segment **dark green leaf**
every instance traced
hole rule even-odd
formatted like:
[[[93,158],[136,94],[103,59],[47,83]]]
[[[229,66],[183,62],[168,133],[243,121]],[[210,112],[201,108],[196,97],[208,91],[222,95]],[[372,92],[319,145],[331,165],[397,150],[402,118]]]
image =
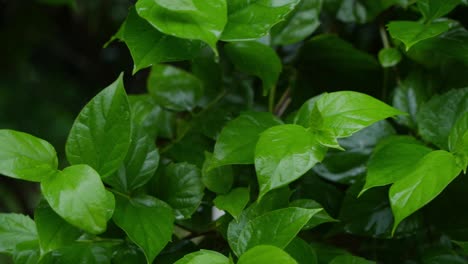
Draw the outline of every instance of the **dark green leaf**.
[[[213,202],[216,207],[222,210],[226,211],[230,214],[237,220],[238,218],[249,201],[250,197],[249,188],[237,188],[232,190],[232,191],[225,195],[219,195],[215,198]]]
[[[456,157],[459,162],[461,167],[466,173],[466,169],[468,165],[468,112],[465,112],[462,116],[458,118],[458,119],[452,128],[449,137],[449,147],[450,151],[454,153]]]
[[[174,215],[172,209],[165,203],[151,196],[139,196],[129,200],[119,197],[116,200],[116,208],[113,219],[116,224],[126,232],[130,239],[138,245],[144,252],[148,263],[152,263],[154,259],[161,251],[171,239],[173,229]]]
[[[270,90],[275,86],[280,74],[282,70],[282,65],[278,56],[274,50],[265,44],[253,41],[247,42],[237,42],[229,43],[224,46],[226,54],[233,63],[239,70],[258,77],[262,80],[263,86],[263,95],[267,95]]]
[[[195,77],[189,73],[175,67],[167,65],[154,65],[152,68],[148,81],[148,90],[149,92],[157,103],[166,108],[177,111],[183,111],[187,110],[190,111],[196,106],[202,95],[203,89],[201,82]]]
[[[288,16],[284,22],[281,22],[272,28],[271,32],[273,45],[286,45],[295,43],[301,41],[310,35],[319,27],[320,23],[319,17],[322,6],[322,0],[302,0],[292,12]]]
[[[323,208],[320,204],[313,200],[309,199],[299,199],[291,202],[289,206],[292,207],[296,207],[310,209],[321,209],[317,213],[313,215],[311,219],[308,222],[303,228],[303,230],[311,229],[323,223],[331,222],[335,222],[338,220],[336,220],[329,215]]]
[[[37,227],[37,231],[39,238],[39,243],[43,252],[47,252],[58,248],[67,246],[77,239],[82,233],[80,230],[66,222],[65,220],[55,213],[45,201],[41,201],[41,202],[36,209],[34,215],[34,219]]]
[[[442,95],[434,96],[427,103],[423,105],[417,117],[419,128],[419,133],[423,139],[430,142],[443,149],[448,149],[448,140],[451,129],[457,120],[466,112],[468,112],[468,88],[462,88],[464,89],[452,90]]]
[[[402,57],[400,52],[395,48],[385,48],[381,50],[380,50],[378,54],[378,58],[381,65],[385,68],[392,67],[396,65],[401,61]]]
[[[272,127],[262,133],[256,147],[255,154],[255,166],[260,189],[260,198],[270,190],[284,186],[299,178],[306,172],[323,159],[326,153],[327,149],[321,145],[313,135],[303,127],[296,125],[289,124]]]
[[[119,264],[129,264],[144,263],[146,262],[146,258],[143,252],[140,248],[134,244],[130,242],[122,245],[116,248],[112,255],[112,263]]]
[[[205,161],[203,165],[202,172],[202,181],[205,186],[211,191],[217,193],[224,194],[228,192],[231,188],[234,180],[232,168],[230,165],[218,167],[211,169],[213,161],[213,154],[209,153],[210,152],[205,152]]]
[[[133,74],[142,69],[163,62],[178,61],[193,58],[198,54],[203,46],[201,42],[192,40],[178,38],[163,34],[142,18],[136,13],[135,8],[131,8],[127,17],[116,34],[111,40],[118,39],[125,42],[131,53],[134,63]]]
[[[337,18],[343,22],[354,23],[359,23],[361,24],[372,21],[376,17],[382,12],[393,5],[400,4],[406,1],[398,0],[355,0],[349,1],[343,0],[338,2],[341,3],[337,12]]]
[[[312,247],[305,241],[297,237],[292,240],[284,250],[287,253],[296,260],[298,264],[317,264],[317,257],[316,253]]]
[[[301,0],[281,0],[277,1],[261,0],[256,1],[244,0],[229,0],[228,3],[228,22],[222,34],[221,40],[226,41],[250,40],[259,38],[266,35],[273,26],[284,19],[295,7]]]
[[[214,148],[212,168],[219,166],[231,164],[254,164],[254,158],[255,146],[259,138],[261,132],[273,126],[280,125],[283,123],[270,113],[256,112],[248,112],[243,114],[228,123],[222,130]]]
[[[111,252],[104,247],[96,245],[89,243],[79,243],[52,251],[42,256],[38,264],[62,264],[75,263],[98,264],[111,264]]]
[[[43,195],[53,210],[68,222],[73,225],[93,234],[101,233],[105,231],[107,226],[107,222],[111,217],[113,213],[115,204],[114,197],[110,192],[106,191],[98,173],[94,169],[87,165],[75,165],[67,168],[42,182],[41,187]]]
[[[220,36],[227,22],[227,5],[225,0],[203,0],[181,1],[159,0],[139,0],[136,5],[136,9],[139,15],[148,21],[154,27],[165,34],[187,39],[196,39],[201,40],[208,44],[216,52],[216,43]]]
[[[318,263],[321,264],[329,264],[335,257],[343,255],[349,255],[349,254],[346,250],[342,249],[326,244],[319,243],[315,242],[308,244],[314,249],[317,254]]]
[[[231,262],[227,257],[215,251],[207,250],[202,250],[204,249],[200,250],[200,251],[188,254],[181,259],[174,263],[175,264],[230,264]]]
[[[390,22],[387,26],[389,32],[392,37],[401,41],[406,45],[406,52],[415,44],[426,39],[432,38],[440,34],[449,30],[452,22],[444,20],[445,21],[440,21],[429,24],[422,24],[418,22],[410,21],[394,21]]]
[[[418,7],[427,22],[430,22],[435,19],[441,17],[445,15],[455,8],[457,5],[461,3],[461,0],[446,0],[442,1],[434,0],[418,0],[417,3],[418,3]]]
[[[33,220],[27,216],[19,214],[9,213],[0,213],[0,252],[5,253],[13,253],[17,245],[26,242],[37,241],[38,237],[37,236],[36,226]]]
[[[374,264],[377,262],[370,261],[360,257],[349,255],[341,255],[343,256],[338,256],[333,259],[330,263],[331,264]]]
[[[124,160],[131,141],[131,119],[130,108],[123,84],[123,78],[121,74],[117,80],[98,94],[84,107],[75,121],[68,137],[66,145],[66,153],[68,161],[72,164],[85,164],[89,165],[97,171],[102,178],[106,178],[116,171]]]
[[[201,173],[197,166],[187,163],[171,163],[166,169],[164,175],[161,175],[159,181],[159,194],[162,200],[166,201],[175,211],[176,219],[184,219],[189,218],[194,213],[201,203],[204,193],[204,186],[201,180]]]
[[[29,241],[18,244],[16,246],[15,250],[13,254],[13,260],[15,264],[37,264],[41,254],[39,245],[37,240],[35,241]]]
[[[56,173],[58,165],[57,155],[54,147],[47,142],[43,140],[28,134],[11,130],[1,129],[0,132],[0,173],[10,177],[25,180],[38,182]]]
[[[431,152],[425,156],[416,164],[415,169],[410,172],[406,177],[395,182],[390,189],[389,195],[392,209],[395,219],[393,232],[401,221],[425,205],[441,193],[447,185],[459,175],[461,168],[457,165],[456,160],[452,154],[442,150]]]
[[[289,255],[278,247],[269,245],[261,245],[254,247],[242,255],[237,263],[238,264],[297,264],[297,262]]]

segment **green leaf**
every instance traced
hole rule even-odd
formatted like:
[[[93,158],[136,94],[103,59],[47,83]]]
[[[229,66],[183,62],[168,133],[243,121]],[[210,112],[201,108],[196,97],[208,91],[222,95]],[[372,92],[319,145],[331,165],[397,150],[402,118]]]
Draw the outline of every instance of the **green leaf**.
[[[106,178],[116,171],[124,160],[130,144],[131,138],[131,119],[130,108],[124,88],[122,74],[117,80],[98,94],[84,107],[75,121],[68,137],[66,145],[66,153],[68,161],[73,165],[78,164],[87,164],[96,170],[102,178]]]
[[[385,68],[392,67],[396,65],[401,61],[402,57],[400,52],[395,48],[385,48],[381,50],[380,50],[378,54],[378,58],[381,65]]]
[[[284,250],[287,253],[296,260],[298,264],[318,264],[317,255],[314,249],[305,241],[298,237],[297,237],[292,240]]]
[[[337,220],[331,217],[324,209],[320,204],[313,200],[309,199],[299,199],[292,201],[289,205],[289,207],[296,207],[310,209],[315,209],[320,210],[315,214],[314,214],[310,220],[308,222],[302,229],[305,230],[311,229],[323,223],[332,222],[336,222]]]
[[[75,263],[98,264],[106,264],[110,263],[111,259],[111,252],[104,247],[90,243],[79,243],[72,245],[55,250],[48,253],[42,256],[38,264],[56,264]]]
[[[145,263],[146,262],[146,258],[142,250],[136,245],[129,241],[128,242],[119,246],[115,248],[112,257],[112,263],[127,264]]]
[[[17,245],[26,242],[36,241],[38,239],[37,236],[36,226],[33,220],[27,216],[21,214],[7,213],[0,213],[0,252],[4,253],[8,253],[12,254],[15,249]]]
[[[235,119],[227,123],[225,127],[223,128],[215,145],[213,155],[212,168],[230,164],[253,164],[254,162],[255,145],[259,138],[261,132],[271,127],[282,124],[282,122],[270,113],[262,112],[245,112]]]
[[[462,89],[452,90],[442,95],[434,96],[427,103],[422,106],[417,118],[419,129],[419,133],[423,139],[430,142],[443,149],[448,149],[448,140],[450,132],[455,123],[464,113],[468,112],[468,88],[464,88]]]
[[[440,34],[449,30],[452,22],[444,20],[445,21],[440,21],[434,22],[430,24],[422,24],[418,22],[410,21],[393,21],[388,24],[387,28],[391,36],[392,37],[401,41],[405,44],[407,52],[412,46],[421,41],[432,38]]]
[[[201,177],[203,183],[209,190],[219,194],[224,194],[228,192],[231,188],[234,180],[232,167],[228,165],[229,166],[224,166],[218,167],[211,169],[213,162],[213,154],[205,151],[205,161],[202,168],[202,179]]]
[[[142,196],[134,197],[130,200],[117,196],[116,203],[116,207],[113,219],[116,224],[126,232],[130,239],[144,251],[148,264],[153,262],[154,259],[161,251],[171,239],[173,230],[174,215],[172,209],[165,203],[151,196]]]
[[[382,12],[393,5],[397,4],[402,5],[406,8],[406,5],[404,5],[400,2],[405,2],[405,0],[354,0],[352,1],[339,1],[340,5],[336,15],[339,20],[343,22],[350,23],[356,23],[363,24],[369,22],[371,22]]]
[[[174,263],[175,264],[229,264],[231,263],[229,259],[225,256],[215,251],[207,250],[203,250],[202,248],[202,250],[185,255],[183,258]]]
[[[216,42],[219,39],[227,21],[227,7],[226,0],[199,0],[183,1],[161,0],[139,0],[136,4],[136,9],[138,14],[145,19],[154,27],[165,34],[187,39],[195,39],[203,41],[209,45],[216,53]]]
[[[201,180],[201,173],[197,166],[185,162],[183,163],[173,163],[166,167],[165,174],[160,176],[158,189],[159,197],[170,205],[175,211],[176,219],[187,219],[194,213],[199,206],[204,195],[204,186]]]
[[[277,247],[269,245],[260,245],[255,247],[254,247],[242,255],[237,263],[238,264],[297,264],[297,262],[289,255],[281,249]]]
[[[449,137],[449,148],[451,152],[453,152],[459,162],[462,169],[466,172],[468,164],[468,111],[458,118],[458,119],[452,128]]]
[[[42,193],[52,209],[69,223],[90,233],[97,234],[104,232],[107,226],[107,222],[111,217],[113,213],[115,204],[114,197],[110,192],[106,191],[98,173],[94,169],[87,165],[74,165],[67,168],[42,182],[41,187]]]
[[[414,139],[409,142],[399,142],[400,138],[396,137],[391,140],[386,141],[384,146],[377,146],[368,163],[368,170],[365,185],[360,194],[371,188],[379,186],[383,186],[394,183],[406,177],[413,170],[415,165],[426,155],[430,153],[433,150]]]
[[[418,0],[417,3],[418,3],[418,7],[425,19],[425,21],[430,22],[435,19],[441,17],[445,15],[454,9],[457,5],[461,3],[461,1],[459,0],[446,0],[442,1],[436,0]]]
[[[282,69],[282,64],[278,56],[274,50],[267,45],[254,41],[250,41],[248,42],[240,42],[228,43],[224,48],[227,56],[239,70],[258,77],[262,80],[263,88],[263,95],[267,95],[270,90],[275,87]]]
[[[302,41],[310,35],[319,27],[320,23],[319,17],[322,7],[322,0],[302,0],[293,11],[289,14],[284,22],[281,22],[274,26],[271,31],[272,41],[274,45],[287,45]]]
[[[277,1],[263,0],[254,1],[246,0],[229,0],[228,3],[228,21],[221,36],[221,40],[226,41],[236,41],[257,39],[268,34],[269,30],[276,24],[285,19],[287,15],[291,12],[300,1],[301,0],[281,0]]]
[[[438,150],[430,153],[423,157],[416,165],[415,169],[404,178],[395,182],[390,189],[389,194],[392,209],[395,219],[394,225],[392,234],[400,222],[407,217],[428,203],[442,192],[448,184],[458,176],[462,169],[457,165],[456,160],[452,154],[442,150]]]
[[[351,136],[354,133],[376,122],[396,115],[403,114],[402,112],[368,95],[352,91],[339,91],[341,92],[325,93],[316,101],[318,112],[312,112],[311,114],[320,115],[323,120],[321,126],[316,129],[329,130],[338,138]]]
[[[232,191],[225,195],[219,195],[215,198],[213,202],[215,206],[221,210],[225,210],[230,214],[237,220],[245,207],[248,203],[250,199],[250,194],[248,188],[237,188],[232,190]]]
[[[152,67],[150,75],[148,79],[148,90],[156,102],[162,106],[171,110],[180,111],[191,111],[197,104],[203,93],[202,83],[194,76],[189,73],[175,67],[167,65],[157,65]]]
[[[15,264],[37,264],[41,254],[39,244],[37,240],[35,241],[29,241],[18,244],[16,246],[15,250],[13,254],[13,260]]]
[[[34,215],[34,219],[37,227],[37,231],[39,238],[39,243],[41,248],[43,252],[47,252],[56,249],[67,246],[77,239],[82,233],[79,229],[71,225],[53,211],[51,207],[45,201],[41,201],[41,202],[36,209]]]
[[[260,191],[259,199],[269,191],[286,185],[299,178],[317,163],[324,159],[327,149],[323,147],[311,133],[301,126],[288,124],[273,127],[268,129],[262,133],[256,147],[255,156],[255,165]]]
[[[266,213],[248,222],[244,229],[240,233],[238,240],[237,248],[233,248],[233,251],[239,256],[248,250],[259,245],[273,245],[280,248],[286,247],[291,241],[307,223],[311,218],[315,214],[323,209],[314,209],[294,208],[288,208],[280,209]]]
[[[360,257],[349,255],[342,255],[334,258],[330,263],[331,264],[374,264],[377,262],[370,261]]]
[[[160,63],[190,59],[194,57],[199,53],[203,46],[202,42],[194,40],[176,38],[162,33],[153,27],[136,13],[135,8],[131,7],[127,17],[116,34],[111,40],[118,39],[125,42],[130,51],[134,63],[133,74],[142,69]]]
[[[0,174],[14,178],[38,182],[56,173],[58,162],[57,155],[54,147],[47,142],[43,140],[28,134],[11,130],[0,129]]]

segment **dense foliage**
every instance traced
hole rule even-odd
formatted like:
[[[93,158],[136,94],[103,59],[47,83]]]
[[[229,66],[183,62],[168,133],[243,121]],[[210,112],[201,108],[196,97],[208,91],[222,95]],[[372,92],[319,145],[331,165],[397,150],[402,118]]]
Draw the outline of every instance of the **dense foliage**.
[[[64,162],[50,143],[33,135],[9,129],[0,129],[0,173],[8,177],[40,184],[42,198],[31,217],[13,213],[0,213],[0,252],[10,256],[14,263],[174,263],[178,264],[319,263],[466,263],[468,254],[468,203],[464,193],[467,187],[468,145],[468,32],[464,27],[465,2],[458,0],[257,0],[138,0],[116,33],[106,45],[112,46],[116,40],[124,42],[133,58],[133,74],[146,73],[146,93],[128,95],[124,85],[124,73],[90,100],[76,117],[66,141]],[[67,4],[72,1],[44,1],[50,4]]]

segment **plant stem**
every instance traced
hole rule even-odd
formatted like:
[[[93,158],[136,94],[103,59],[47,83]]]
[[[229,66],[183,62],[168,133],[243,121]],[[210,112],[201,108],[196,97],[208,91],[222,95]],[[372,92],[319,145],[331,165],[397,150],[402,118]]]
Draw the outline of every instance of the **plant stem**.
[[[383,27],[385,26],[380,26],[379,30],[380,34],[380,35],[382,42],[384,48],[390,48],[391,46],[389,42],[387,33],[385,28]]]

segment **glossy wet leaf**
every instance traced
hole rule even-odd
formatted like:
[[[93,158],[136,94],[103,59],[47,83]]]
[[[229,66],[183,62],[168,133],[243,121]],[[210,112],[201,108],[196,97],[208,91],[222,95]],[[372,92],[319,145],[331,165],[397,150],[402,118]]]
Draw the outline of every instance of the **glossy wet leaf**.
[[[82,231],[75,227],[71,225],[58,215],[53,210],[45,201],[41,201],[41,202],[36,209],[34,215],[34,219],[35,223],[36,223],[40,246],[44,253],[56,249],[67,246],[77,239],[82,233]]]
[[[284,250],[288,254],[295,259],[298,264],[317,264],[317,255],[313,248],[305,241],[302,239],[298,237],[297,237],[292,240]]]
[[[237,248],[233,248],[233,250],[238,256],[241,255],[248,250],[259,245],[273,245],[282,248],[286,247],[302,228],[310,219],[315,214],[322,210],[320,209],[291,208],[280,209],[266,213],[252,220],[250,220],[240,234],[238,240]]]
[[[152,263],[154,259],[158,254],[166,245],[171,240],[173,229],[174,216],[173,211],[167,204],[151,196],[138,196],[129,200],[121,197],[116,197],[116,209],[113,218],[114,222],[121,228],[122,228],[132,241],[138,245],[144,252],[148,263]]]
[[[231,190],[228,194],[223,195],[219,195],[214,199],[213,203],[218,209],[227,211],[230,214],[236,219],[238,218],[249,201],[250,197],[250,193],[248,188],[240,188],[242,187]]]
[[[154,27],[165,34],[187,39],[196,39],[206,42],[214,50],[216,50],[216,43],[222,33],[227,21],[227,5],[225,0],[199,0],[183,1],[161,0],[141,0],[136,3],[137,13]]]
[[[13,178],[38,182],[52,175],[56,172],[58,165],[58,161],[56,152],[53,146],[46,141],[25,133],[4,129],[0,129],[0,173]]]
[[[251,249],[242,255],[239,259],[238,264],[298,264],[295,260],[283,250],[277,247],[269,245],[260,245]]]
[[[460,116],[467,112],[468,112],[468,88],[464,88],[462,89],[455,89],[440,95],[433,96],[427,103],[422,106],[418,115],[417,114],[417,119],[419,127],[419,133],[423,139],[434,144],[440,148],[448,150],[448,137],[453,126]]]
[[[204,186],[201,180],[201,173],[197,166],[187,163],[173,163],[166,167],[164,175],[161,175],[159,179],[159,187],[158,192],[162,200],[166,201],[175,211],[176,219],[185,219],[190,217],[200,205],[204,194]]]
[[[67,168],[42,182],[41,187],[42,193],[52,209],[69,223],[89,233],[96,234],[104,232],[107,227],[107,222],[113,214],[115,205],[114,196],[106,190],[100,178],[100,176],[94,169],[87,165],[74,165]]]
[[[204,45],[199,41],[187,39],[183,39],[164,34],[155,28],[136,13],[135,8],[131,8],[126,19],[121,26],[119,30],[113,38],[125,42],[130,51],[134,62],[133,73],[135,73],[141,69],[164,62],[176,61],[190,59],[196,56]]]
[[[205,151],[205,161],[203,165],[201,173],[202,173],[202,179],[201,177],[203,183],[207,189],[216,193],[223,194],[227,193],[231,188],[233,184],[234,179],[232,167],[230,165],[217,167],[212,169],[209,168],[212,166],[213,160],[213,154]]]
[[[468,112],[467,112],[460,116],[452,128],[449,137],[449,147],[450,151],[454,153],[462,169],[466,172],[468,164]]]
[[[152,68],[148,81],[148,90],[156,102],[162,106],[171,110],[178,111],[191,111],[197,104],[203,93],[202,83],[194,76],[187,72],[170,65],[157,65]]]
[[[392,37],[401,41],[405,44],[407,51],[414,45],[421,41],[434,37],[450,29],[451,21],[440,21],[429,24],[422,24],[418,22],[410,21],[393,21],[388,24],[387,28],[391,36]]]
[[[99,245],[95,245],[91,243],[81,243],[77,244],[73,244],[67,247],[60,248],[50,252],[42,256],[38,264],[51,264],[74,263],[99,264],[106,264],[110,263],[111,259],[111,252],[104,247]]]
[[[270,127],[283,124],[282,122],[270,113],[262,112],[246,112],[226,124],[226,126],[222,129],[214,148],[212,168],[218,166],[233,164],[253,164],[254,160],[255,146],[262,132]]]
[[[341,21],[349,23],[357,23],[362,24],[373,21],[378,15],[387,9],[394,5],[404,5],[401,3],[406,1],[394,0],[355,0],[353,1],[337,1],[339,5],[336,16]]]
[[[140,263],[144,263],[146,262],[146,258],[142,250],[136,245],[128,241],[128,242],[119,246],[115,247],[112,257],[112,263],[129,264]]]
[[[378,54],[378,58],[381,65],[385,68],[392,67],[396,65],[401,61],[402,57],[400,52],[395,48],[385,48],[381,50],[380,50]]]
[[[268,46],[259,42],[251,41],[247,42],[237,42],[229,43],[223,47],[228,57],[239,70],[258,77],[262,80],[263,88],[263,95],[266,95],[275,86],[280,74],[282,70],[282,65],[278,56],[274,50]]]
[[[279,23],[272,28],[271,33],[273,45],[289,45],[303,40],[309,36],[319,27],[320,23],[319,17],[322,7],[322,0],[302,0],[296,7],[287,17],[285,21]]]
[[[454,9],[457,5],[461,3],[461,1],[459,0],[447,0],[443,1],[431,0],[418,0],[417,2],[419,10],[423,15],[426,21],[430,22],[431,21],[437,18],[441,17],[445,15]]]
[[[215,251],[207,250],[202,250],[204,249],[200,250],[201,251],[191,253],[185,256],[181,259],[174,263],[175,264],[230,264],[231,262],[227,257],[222,254]]]
[[[306,230],[311,229],[321,224],[329,222],[336,222],[337,220],[331,217],[319,203],[313,200],[309,199],[300,199],[292,201],[289,205],[289,207],[294,207],[310,209],[316,209],[320,211],[317,211],[303,228],[303,230]]]
[[[260,198],[269,191],[286,185],[299,178],[316,164],[322,160],[326,153],[327,149],[318,142],[314,135],[301,126],[288,124],[274,127],[268,129],[262,133],[257,143],[255,153],[255,166],[260,189]]]
[[[117,80],[94,97],[81,111],[74,123],[67,140],[66,147],[66,155],[68,160],[72,165],[79,164],[87,164],[96,170],[102,178],[108,177],[118,169],[125,158],[127,152],[130,145],[131,137],[131,119],[130,108],[125,90],[123,84],[123,76],[121,75]]]
[[[360,257],[349,255],[341,255],[343,256],[338,256],[333,259],[330,263],[331,264],[374,264],[377,262],[370,261],[366,259]]]
[[[26,215],[11,213],[0,213],[0,252],[4,253],[8,253],[12,254],[16,246],[22,243],[35,241],[38,239],[37,234],[36,226],[33,220]]]
[[[399,142],[399,138],[395,137],[393,141],[388,141],[382,146],[377,146],[368,163],[368,169],[366,177],[366,182],[361,194],[367,190],[374,187],[388,185],[404,178],[410,174],[414,168],[415,165],[426,155],[430,153],[432,149],[425,146],[420,142],[414,139],[409,142]]]
[[[390,189],[389,194],[392,209],[395,219],[393,230],[395,230],[399,223],[404,219],[428,203],[440,194],[445,187],[459,175],[461,169],[457,164],[454,156],[450,153],[439,149],[428,154],[418,161],[415,167],[406,177],[401,179],[394,183]]]
[[[266,35],[273,26],[284,19],[295,7],[300,1],[298,0],[282,0],[273,2],[268,0],[251,1],[247,0],[233,0],[228,2],[228,21],[221,36],[221,40],[226,41],[234,41],[258,39],[259,38]]]

